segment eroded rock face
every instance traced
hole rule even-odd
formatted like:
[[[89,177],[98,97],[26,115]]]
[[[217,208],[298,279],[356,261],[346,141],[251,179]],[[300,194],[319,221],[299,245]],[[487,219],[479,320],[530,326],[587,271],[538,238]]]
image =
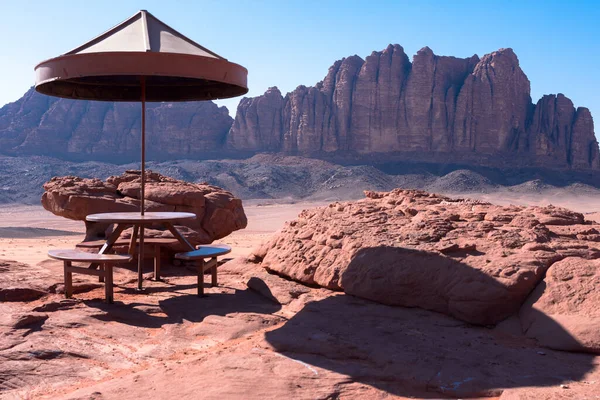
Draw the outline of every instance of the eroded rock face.
[[[233,231],[245,228],[247,223],[241,200],[235,197],[229,192],[215,186],[191,183],[170,178],[154,172],[147,172],[145,191],[145,203],[146,211],[168,211],[189,212],[197,215],[196,220],[180,221],[177,226],[193,244],[206,244],[229,235]],[[42,206],[57,215],[71,219],[84,221],[88,214],[107,212],[134,212],[140,210],[140,171],[128,171],[122,175],[109,177],[105,182],[98,179],[85,179],[71,176],[54,178],[44,185],[45,192],[42,197]],[[87,223],[86,240],[93,240],[103,236],[107,225]],[[170,233],[153,233],[161,236],[172,237]],[[149,236],[154,236],[150,231]]]
[[[586,108],[575,109],[572,102],[562,94],[545,96],[534,106],[530,96],[530,82],[520,67],[517,55],[510,49],[501,49],[480,58],[476,55],[464,59],[436,55],[427,46],[416,53],[411,64],[401,45],[391,45],[381,52],[374,52],[364,60],[355,55],[334,63],[324,80],[313,87],[300,86],[283,97],[277,88],[271,88],[262,96],[244,99],[239,105],[234,125],[229,133],[226,147],[230,151],[278,151],[290,154],[310,155],[314,154],[342,156],[380,153],[380,157],[393,157],[431,161],[458,161],[462,163],[513,167],[517,164],[580,169],[600,169],[600,159],[591,116]]]
[[[367,192],[365,200],[332,204],[328,206],[303,211],[296,220],[287,223],[280,233],[254,254],[266,269],[301,282],[337,290],[386,304],[421,308],[441,312],[471,323],[487,325],[495,324],[516,313],[550,267],[560,270],[564,264],[556,262],[569,257],[594,269],[596,265],[592,260],[600,257],[599,236],[593,234],[600,226],[585,221],[582,214],[550,206],[546,207],[498,206],[477,201],[452,199],[420,191],[398,189],[391,192]],[[585,289],[574,285],[574,293]],[[594,334],[588,341],[598,340],[598,335]],[[589,335],[589,330],[579,330],[582,334]]]
[[[534,105],[530,95],[530,82],[520,67],[516,54],[510,49],[500,49],[480,58],[476,55],[465,59],[437,55],[428,47],[419,50],[411,62],[401,46],[396,44],[363,59],[355,55],[336,61],[329,69],[324,80],[311,87],[302,85],[284,95],[275,87],[270,87],[262,96],[241,99],[234,121],[225,109],[210,102],[149,104],[147,112],[147,154],[149,159],[202,158],[229,155],[237,157],[265,152],[371,161],[375,152],[379,161],[411,160],[501,167],[532,166],[583,170],[600,169],[600,156],[591,114],[585,107],[575,108],[570,100],[563,95],[545,95]],[[140,143],[139,104],[77,101],[41,96],[31,89],[20,100],[0,108],[0,153],[10,155],[47,155],[73,160],[138,161]]]
[[[137,103],[123,103],[101,102],[61,99],[39,94],[32,88],[19,100],[0,109],[0,153],[12,155],[44,155],[75,160],[99,160],[138,161],[139,157],[141,131],[140,120],[141,105]],[[204,154],[221,148],[233,121],[225,107],[219,107],[211,101],[176,103],[151,103],[147,105],[147,154],[149,158],[160,159],[179,157],[184,158],[200,158]]]

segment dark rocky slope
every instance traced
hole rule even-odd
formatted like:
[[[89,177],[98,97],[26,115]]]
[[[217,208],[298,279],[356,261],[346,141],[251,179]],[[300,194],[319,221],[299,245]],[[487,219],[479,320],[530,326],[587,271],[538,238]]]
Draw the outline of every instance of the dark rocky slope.
[[[600,178],[594,173],[568,170],[524,169],[505,170],[479,167],[475,171],[466,166],[417,163],[395,163],[392,168],[385,166],[345,166],[324,161],[294,156],[283,156],[268,154],[260,154],[245,160],[183,160],[156,162],[148,162],[147,168],[176,179],[197,183],[205,182],[226,189],[242,199],[279,199],[285,201],[309,200],[324,201],[355,199],[364,197],[364,190],[388,191],[398,187],[405,188],[423,189],[437,193],[478,195],[502,192],[501,197],[511,199],[517,196],[536,193],[539,198],[559,204],[575,197],[592,199],[600,195]],[[95,161],[81,162],[71,162],[43,156],[11,157],[0,156],[0,204],[13,203],[38,204],[44,191],[43,185],[53,177],[71,175],[87,178],[105,179],[112,175],[119,175],[129,169],[139,169],[139,162],[119,165]]]

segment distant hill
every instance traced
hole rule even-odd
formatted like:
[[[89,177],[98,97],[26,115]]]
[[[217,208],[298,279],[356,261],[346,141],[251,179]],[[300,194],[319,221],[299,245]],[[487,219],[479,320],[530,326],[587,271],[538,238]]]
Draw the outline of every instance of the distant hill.
[[[148,163],[148,168],[172,177],[192,182],[207,182],[229,190],[242,199],[261,199],[277,201],[290,201],[309,200],[332,201],[362,198],[364,190],[388,191],[395,188],[411,188],[446,194],[467,195],[472,198],[502,192],[507,199],[534,194],[541,199],[545,197],[558,199],[576,196],[585,196],[597,199],[600,194],[599,178],[592,174],[565,171],[527,170],[514,170],[482,169],[476,172],[464,166],[447,165],[441,168],[435,164],[412,163],[394,164],[394,171],[386,166],[375,167],[362,165],[346,166],[308,158],[267,154],[260,154],[245,160],[180,160]],[[54,176],[71,175],[104,179],[112,175],[118,175],[128,169],[139,169],[139,163],[119,165],[95,161],[81,162],[71,162],[43,156],[9,157],[0,155],[0,204],[13,203],[39,204],[43,190],[42,185]]]
[[[234,122],[225,108],[211,102],[150,104],[148,111],[147,155],[153,160],[242,158],[265,152],[318,158],[344,164],[372,165],[376,162],[394,162],[415,161],[505,168],[536,167],[575,170],[600,170],[600,158],[591,115],[586,107],[575,108],[570,100],[562,94],[543,96],[536,104],[532,103],[529,81],[519,65],[517,57],[511,49],[501,49],[490,54],[463,59],[436,55],[426,46],[410,60],[400,45],[391,45],[381,52],[374,52],[365,59],[353,56],[334,62],[324,80],[311,87],[300,86],[284,96],[277,88],[271,88],[262,96],[241,99]],[[30,89],[20,100],[0,108],[0,154],[50,156],[67,160],[97,160],[125,163],[139,160],[140,140],[140,104],[76,101],[45,97]]]

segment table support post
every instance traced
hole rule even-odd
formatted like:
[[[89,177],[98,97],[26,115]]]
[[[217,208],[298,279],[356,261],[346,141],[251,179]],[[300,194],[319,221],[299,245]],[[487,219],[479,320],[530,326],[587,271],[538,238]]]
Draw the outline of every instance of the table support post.
[[[139,226],[138,225],[134,225],[132,229],[132,235],[130,239],[129,251],[128,252],[130,255],[134,256],[135,254],[137,243],[138,234],[139,230]]]
[[[106,242],[101,249],[100,248],[99,254],[104,254],[109,252],[112,248],[115,242],[116,242],[127,225],[125,224],[117,224],[117,226],[113,232],[109,237]]]
[[[109,237],[106,242],[100,250],[98,254],[105,254],[109,252],[112,248],[114,244],[118,239],[120,235],[127,225],[124,224],[117,224],[117,226],[113,232]],[[93,269],[102,268],[99,263],[91,263],[88,268]],[[104,277],[100,276],[98,281],[103,282],[104,281]]]
[[[111,223],[116,223],[117,225],[115,229],[99,252],[101,255],[109,252],[126,226],[133,226],[132,236],[129,242],[129,254],[135,248],[136,230],[139,243],[138,260],[138,290],[142,292],[143,288],[144,239],[144,227],[153,223],[164,225],[173,235],[187,250],[191,251],[195,250],[194,246],[174,227],[173,222],[185,219],[193,219],[197,216],[191,213],[172,212],[151,213],[144,215],[133,213],[104,213],[88,215],[85,219],[90,222]],[[156,265],[156,276],[160,277],[160,264]],[[89,267],[94,269],[99,267],[99,262],[94,262]]]
[[[139,225],[139,240],[138,263],[138,291],[143,290],[143,274],[144,252],[144,225]]]
[[[178,231],[177,230],[171,222],[165,222],[164,224],[167,228],[179,242],[183,244],[187,247],[189,251],[191,251],[195,250],[195,247],[189,243],[189,241]]]

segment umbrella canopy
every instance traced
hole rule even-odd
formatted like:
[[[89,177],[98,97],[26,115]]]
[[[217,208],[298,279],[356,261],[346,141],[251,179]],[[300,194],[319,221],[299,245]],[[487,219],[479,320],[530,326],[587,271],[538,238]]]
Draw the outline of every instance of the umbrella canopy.
[[[247,94],[247,70],[238,64],[232,63],[176,31],[143,9],[130,18],[99,36],[61,56],[44,61],[35,67],[37,92],[53,96],[75,99],[114,101],[142,101],[141,77],[145,77],[145,101],[184,101],[222,99]]]

